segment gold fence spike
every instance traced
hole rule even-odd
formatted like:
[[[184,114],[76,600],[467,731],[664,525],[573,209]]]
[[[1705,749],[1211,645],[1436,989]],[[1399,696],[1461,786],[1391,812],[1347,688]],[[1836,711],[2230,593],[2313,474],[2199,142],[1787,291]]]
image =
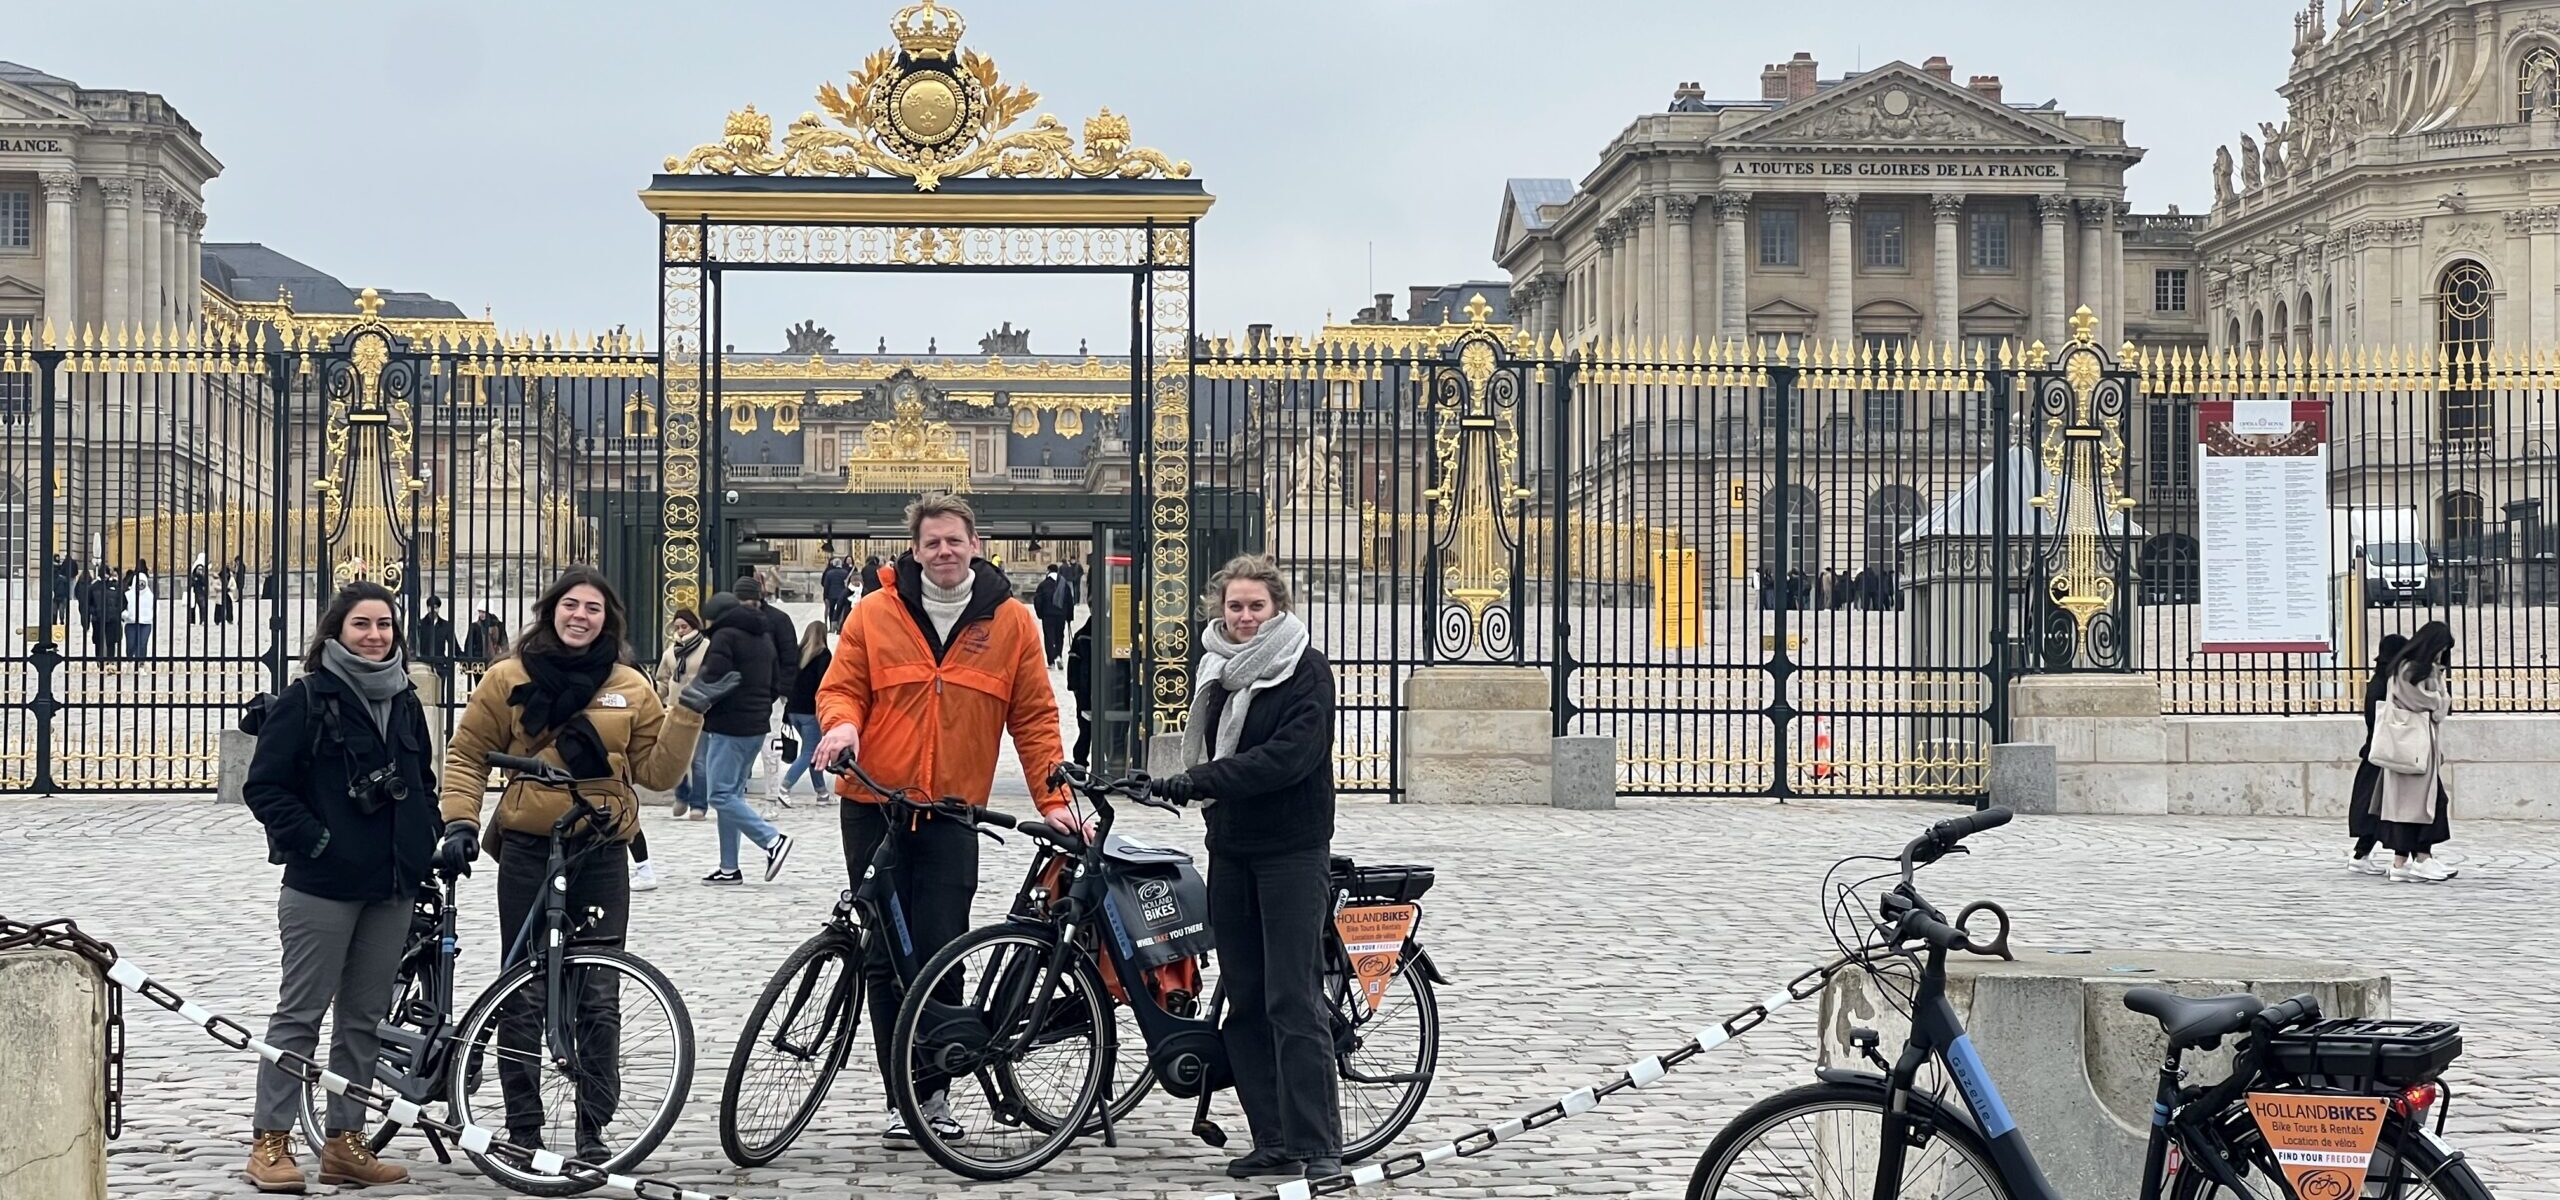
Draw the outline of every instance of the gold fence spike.
[[[57,348],[56,332],[52,318],[48,315],[42,328],[40,346],[43,350],[53,350]]]

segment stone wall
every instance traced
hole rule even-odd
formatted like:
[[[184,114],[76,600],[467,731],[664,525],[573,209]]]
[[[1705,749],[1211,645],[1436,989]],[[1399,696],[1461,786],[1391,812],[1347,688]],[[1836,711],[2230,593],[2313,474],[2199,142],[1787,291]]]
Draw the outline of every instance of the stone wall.
[[[2298,815],[2344,817],[2364,728],[2360,716],[2171,717],[2166,720],[2169,812],[2206,815]],[[2444,727],[2448,785],[2457,819],[2560,819],[2560,715],[2457,714]]]

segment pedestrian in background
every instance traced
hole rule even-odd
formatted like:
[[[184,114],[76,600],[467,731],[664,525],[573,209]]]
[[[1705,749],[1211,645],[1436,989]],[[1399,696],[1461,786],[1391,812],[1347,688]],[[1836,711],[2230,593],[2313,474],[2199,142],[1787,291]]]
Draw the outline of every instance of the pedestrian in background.
[[[708,641],[701,616],[690,608],[680,608],[670,621],[669,642],[658,664],[658,689],[663,703],[672,706],[683,687],[699,676]],[[710,807],[703,796],[700,781],[688,766],[686,776],[676,785],[672,815],[698,820],[706,819]]]
[[[125,618],[126,658],[142,660],[150,658],[157,602],[155,582],[146,562],[139,562],[128,580],[128,610]]]
[[[209,610],[210,577],[207,569],[205,556],[199,552],[190,567],[187,578],[188,607],[187,620],[190,625],[200,625],[205,623]]]
[[[1051,563],[1034,593],[1033,608],[1042,628],[1045,663],[1052,667],[1060,666],[1065,650],[1066,633],[1075,613],[1076,595],[1073,586],[1066,579],[1061,564]]]
[[[845,556],[832,556],[820,582],[825,606],[825,620],[830,629],[840,626],[843,616],[850,610],[854,570]]]
[[[705,884],[732,885],[744,882],[739,863],[741,838],[754,842],[765,854],[764,877],[768,882],[779,875],[790,848],[790,839],[765,820],[747,799],[748,774],[759,749],[770,735],[777,661],[760,610],[729,593],[714,594],[705,606],[710,636],[701,671],[709,677],[738,676],[741,685],[704,715],[704,733],[692,769],[718,820],[720,851],[719,867],[702,879]],[[742,576],[737,586],[752,590],[755,580]]]
[[[89,592],[95,632],[97,652],[111,664],[122,658],[127,641],[123,625],[131,601],[125,582],[113,567],[102,567],[96,579],[92,581]]]
[[[2429,731],[2423,772],[2411,774],[2386,771],[2380,785],[2379,810],[2382,843],[2394,852],[2394,863],[2385,876],[2393,882],[2442,883],[2458,873],[2434,861],[2433,849],[2449,839],[2449,793],[2442,780],[2444,720],[2452,711],[2443,676],[2456,642],[2446,622],[2430,620],[2412,636],[2396,661],[2388,687],[2388,702],[2397,709],[2423,715]]]
[[[857,578],[859,585],[857,597],[868,594],[881,586],[882,559],[877,554],[867,556],[863,567]]]
[[[821,734],[816,713],[816,694],[833,659],[829,623],[822,621],[807,624],[793,661],[796,665],[787,688],[784,710],[786,721],[797,742],[795,757],[773,787],[772,799],[787,807],[787,790],[805,775],[815,795],[824,800],[829,791],[824,769],[817,765],[816,753]]]
[[[271,861],[285,866],[277,913],[283,960],[278,1000],[264,1038],[269,1044],[309,1059],[317,1053],[318,1021],[335,1006],[327,1069],[347,1078],[369,1080],[379,1049],[378,1024],[387,1013],[417,891],[425,881],[440,829],[427,718],[406,671],[391,592],[359,581],[340,590],[323,613],[299,677],[265,709],[243,793],[246,806],[266,829]],[[260,1192],[302,1192],[306,1179],[291,1150],[291,1132],[303,1107],[304,1083],[272,1062],[259,1067],[248,1180]],[[361,1133],[369,1116],[357,1101],[338,1094],[328,1097],[324,1141],[318,1149],[320,1183],[355,1187],[405,1182],[408,1172],[374,1157]]]
[[[563,900],[583,920],[580,940],[620,947],[630,918],[627,843],[639,827],[635,788],[666,789],[677,783],[692,756],[705,712],[740,685],[735,679],[698,679],[681,693],[675,710],[664,709],[645,675],[626,663],[625,610],[606,577],[589,567],[574,567],[564,573],[535,600],[531,623],[510,654],[488,667],[452,736],[442,787],[443,839],[436,851],[439,867],[465,874],[482,852],[481,828],[491,753],[543,758],[568,770],[585,798],[604,813],[605,827],[572,830]],[[587,981],[577,1038],[574,1103],[543,1095],[534,1062],[544,1055],[543,1015],[538,1004],[500,1017],[495,1060],[509,1141],[531,1149],[557,1148],[546,1141],[555,1109],[574,1110],[574,1155],[592,1163],[611,1158],[602,1133],[618,1105],[619,1011],[611,980],[600,973]],[[502,791],[488,848],[498,865],[496,896],[501,946],[523,928],[549,878],[549,839],[555,823],[572,809],[568,790],[515,776]]]
[[[2387,702],[2394,665],[2410,639],[2397,633],[2383,636],[2363,694],[2364,741],[2358,748],[2358,765],[2353,780],[2348,818],[2348,834],[2354,839],[2348,868],[2359,874],[2384,875],[2389,867],[2371,854],[2381,836],[2378,800],[2384,771],[2368,758],[2379,705]]]
[[[790,616],[779,607],[779,589],[761,571],[740,576],[731,590],[741,604],[756,613],[772,649],[773,679],[767,694],[771,703],[778,706],[790,678],[790,666],[797,658],[799,641],[798,628]],[[779,782],[784,760],[769,737],[750,759],[750,779],[758,775]],[[764,725],[769,733],[776,725],[772,708],[765,713]],[[777,800],[787,808],[788,801],[775,789]]]
[[[1255,1147],[1227,1167],[1232,1177],[1329,1177],[1342,1171],[1338,1079],[1322,975],[1324,933],[1331,916],[1330,846],[1335,820],[1333,753],[1335,685],[1329,665],[1290,606],[1289,588],[1272,558],[1246,555],[1230,561],[1211,580],[1212,617],[1201,630],[1197,686],[1183,737],[1183,772],[1155,780],[1154,791],[1177,802],[1202,801],[1205,812],[1210,915],[1227,1015],[1221,1032]]]

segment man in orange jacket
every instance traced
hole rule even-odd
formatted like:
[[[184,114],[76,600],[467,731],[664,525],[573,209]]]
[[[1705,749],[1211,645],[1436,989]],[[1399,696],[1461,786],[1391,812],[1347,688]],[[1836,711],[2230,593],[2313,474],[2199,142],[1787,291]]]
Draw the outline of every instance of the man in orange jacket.
[[[983,806],[989,796],[1004,734],[1010,733],[1032,795],[1051,824],[1068,831],[1080,828],[1066,797],[1046,782],[1063,759],[1059,718],[1037,623],[999,570],[982,561],[972,508],[955,496],[930,493],[907,508],[913,550],[880,570],[880,586],[862,597],[842,624],[832,662],[816,694],[821,737],[815,761],[832,764],[849,756],[884,787],[916,787],[932,798],[954,797]],[[899,896],[919,965],[967,929],[979,871],[976,831],[958,822],[926,816],[893,830],[878,800],[848,780],[839,782],[840,816],[848,872],[857,887],[883,837],[902,837],[905,871]],[[901,1001],[884,960],[866,965],[873,1034],[884,1082],[889,1074],[889,1037]],[[925,1101],[926,1117],[947,1137],[961,1133],[942,1095]],[[884,1137],[913,1141],[902,1120],[894,1115]]]

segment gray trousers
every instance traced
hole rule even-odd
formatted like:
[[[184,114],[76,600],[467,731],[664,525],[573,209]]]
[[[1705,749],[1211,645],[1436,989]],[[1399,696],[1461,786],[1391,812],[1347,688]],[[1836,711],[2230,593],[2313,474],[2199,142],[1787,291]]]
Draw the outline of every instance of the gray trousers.
[[[284,887],[277,906],[282,955],[280,995],[265,1036],[269,1044],[311,1059],[315,1054],[320,1018],[335,1005],[328,1070],[370,1086],[379,1049],[378,1023],[386,1016],[414,905],[401,899],[372,902],[331,900]],[[253,1128],[264,1131],[292,1130],[299,1125],[303,1084],[281,1068],[261,1063]],[[329,1097],[325,1132],[358,1130],[366,1127],[366,1109],[352,1098]]]

